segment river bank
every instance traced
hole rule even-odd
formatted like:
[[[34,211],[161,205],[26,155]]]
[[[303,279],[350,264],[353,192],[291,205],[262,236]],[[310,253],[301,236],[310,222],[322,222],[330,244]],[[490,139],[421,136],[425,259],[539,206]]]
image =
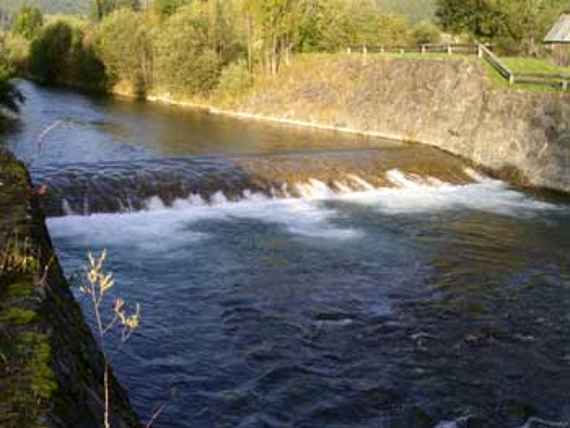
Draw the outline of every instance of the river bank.
[[[258,120],[394,139],[430,145],[466,159],[499,177],[519,186],[548,189],[566,193],[570,192],[570,176],[567,172],[570,165],[568,146],[570,142],[570,95],[554,93],[537,93],[494,87],[480,62],[473,58],[433,59],[397,59],[371,55],[365,60],[359,55],[308,55],[298,57],[275,78],[261,78],[245,93],[230,100],[214,97],[196,100],[155,88],[146,95],[148,101],[206,110],[213,114],[226,115],[247,120]],[[130,95],[128,88],[123,85],[112,91],[119,95]]]
[[[71,292],[52,247],[51,240],[45,225],[44,215],[39,208],[26,167],[5,150],[0,150],[0,243],[0,255],[0,425],[7,428],[14,427],[100,427],[104,413],[103,386],[104,362],[97,345]],[[111,393],[112,427],[139,427],[138,419],[131,409],[125,392],[111,374]]]

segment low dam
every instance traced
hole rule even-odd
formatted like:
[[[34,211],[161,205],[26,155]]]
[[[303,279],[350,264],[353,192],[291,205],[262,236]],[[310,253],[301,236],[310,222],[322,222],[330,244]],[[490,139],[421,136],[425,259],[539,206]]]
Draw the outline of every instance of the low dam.
[[[42,88],[25,81],[18,83],[27,98],[20,125],[4,137],[4,144],[26,163],[36,186],[47,185],[47,194],[36,199],[48,217],[45,222],[63,270],[69,277],[85,268],[87,251],[108,251],[107,269],[115,273],[117,294],[142,307],[142,324],[125,347],[112,342],[114,372],[140,419],[146,421],[159,405],[167,403],[154,427],[459,427],[468,426],[520,428],[544,419],[563,426],[570,419],[570,252],[569,201],[565,197],[529,192],[489,177],[467,162],[437,149],[375,138],[244,121],[158,105],[90,97],[63,90]],[[88,304],[80,301],[89,326],[95,322]]]

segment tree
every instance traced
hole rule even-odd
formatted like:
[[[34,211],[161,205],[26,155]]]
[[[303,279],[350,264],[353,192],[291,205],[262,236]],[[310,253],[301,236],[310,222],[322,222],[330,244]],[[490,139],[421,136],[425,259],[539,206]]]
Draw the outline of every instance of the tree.
[[[521,52],[527,54],[535,54],[537,49],[536,41],[542,38],[557,14],[559,14],[566,4],[566,0],[438,0],[436,14],[440,24],[445,30],[457,33],[464,32],[471,35],[477,39],[495,42],[505,49],[514,52]]]
[[[91,14],[96,21],[101,21],[105,17],[109,15],[114,11],[120,9],[125,8],[133,10],[138,10],[140,7],[139,0],[93,0]]]
[[[33,39],[39,32],[43,26],[43,16],[41,12],[37,7],[23,6],[16,17],[12,26],[12,31],[17,34],[19,34],[29,40]]]
[[[138,95],[142,95],[152,83],[153,69],[153,57],[150,33],[151,29],[145,21],[145,16],[130,9],[124,8],[115,11],[103,19],[97,30],[95,46],[96,52],[106,67],[111,80],[122,80],[132,83]]]
[[[208,93],[216,86],[221,68],[222,62],[212,43],[208,22],[208,15],[204,5],[195,4],[181,8],[178,12],[166,20],[155,40],[155,60],[156,80],[158,84],[166,89],[184,93],[188,95]]]
[[[461,33],[466,32],[480,39],[491,40],[504,34],[506,26],[506,17],[501,9],[497,7],[498,2],[494,0],[437,0],[436,16],[443,29],[455,33]]]
[[[69,64],[68,59],[73,37],[73,31],[70,24],[61,20],[52,23],[46,26],[38,37],[32,42],[30,50],[30,70],[32,74],[45,83],[61,83],[67,73]]]

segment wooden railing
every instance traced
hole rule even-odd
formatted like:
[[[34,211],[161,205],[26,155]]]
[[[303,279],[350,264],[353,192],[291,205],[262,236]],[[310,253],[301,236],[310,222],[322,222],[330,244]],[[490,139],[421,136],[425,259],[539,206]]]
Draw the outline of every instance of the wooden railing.
[[[512,85],[519,84],[528,84],[548,86],[566,91],[570,88],[570,74],[540,73],[514,73],[495,53],[491,51],[491,45],[477,44],[422,44],[415,46],[354,46],[347,49],[348,53],[355,52],[360,52],[365,56],[369,53],[397,53],[401,54],[412,53],[420,54],[439,53],[470,55],[476,55],[487,63]]]
[[[421,53],[419,54],[434,53],[461,54],[477,54],[478,50],[478,45],[474,44],[419,44],[421,45],[411,46],[407,45],[371,46],[364,45],[360,46],[352,46],[347,49],[349,53],[353,52],[372,53],[398,53],[402,54],[409,53]]]
[[[500,60],[500,58],[484,45],[478,45],[478,56],[487,62],[492,67],[502,76],[507,80],[508,80],[511,85],[515,83],[514,73]]]

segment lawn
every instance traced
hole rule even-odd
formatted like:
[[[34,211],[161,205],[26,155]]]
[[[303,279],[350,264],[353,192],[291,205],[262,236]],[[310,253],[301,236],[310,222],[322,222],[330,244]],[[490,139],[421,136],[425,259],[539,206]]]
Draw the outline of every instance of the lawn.
[[[556,74],[566,74],[570,75],[570,67],[562,67],[558,66],[548,59],[529,58],[519,57],[502,57],[501,59],[506,66],[510,68],[513,73],[533,73]]]

